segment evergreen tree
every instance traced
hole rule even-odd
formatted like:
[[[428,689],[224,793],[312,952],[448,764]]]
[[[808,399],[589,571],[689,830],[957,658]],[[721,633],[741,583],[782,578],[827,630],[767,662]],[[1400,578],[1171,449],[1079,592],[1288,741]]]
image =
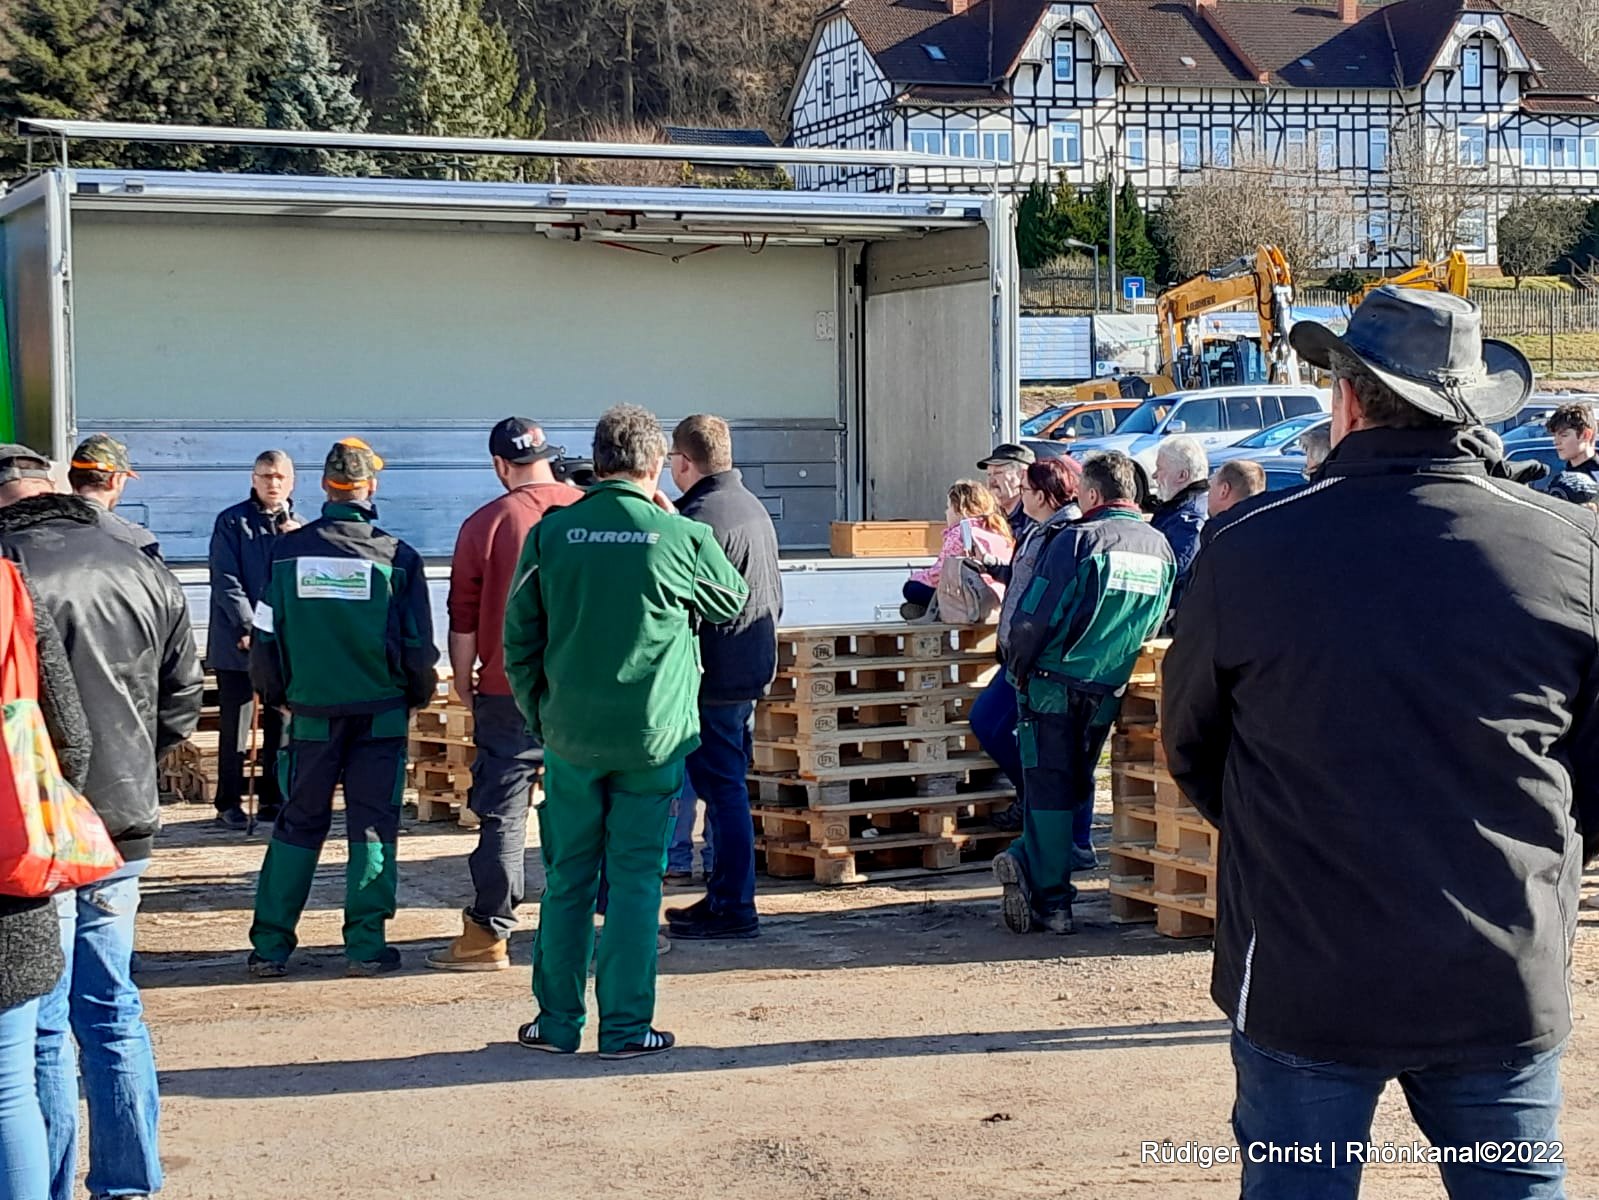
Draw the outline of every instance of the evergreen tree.
[[[1060,255],[1064,248],[1063,238],[1069,235],[1062,229],[1055,202],[1055,195],[1048,186],[1041,182],[1035,182],[1029,187],[1018,207],[1017,228],[1017,246],[1020,266],[1030,269],[1037,268]]]
[[[109,101],[116,88],[123,34],[123,20],[101,0],[15,0],[0,8],[0,142],[0,170],[8,175],[20,172],[26,159],[23,141],[12,136],[16,121],[23,117],[95,119],[107,115]],[[74,159],[83,166],[96,163],[95,147],[87,146],[74,151]]]
[[[484,17],[481,0],[411,0],[395,56],[396,92],[388,123],[398,131],[424,135],[523,138],[536,136],[543,122],[533,114],[533,87],[523,84],[509,38],[498,21]],[[394,165],[401,173],[432,178],[466,176],[482,179],[511,179],[528,173],[526,161],[488,157],[448,162],[419,162],[412,156]]]
[[[1149,233],[1147,216],[1139,201],[1135,186],[1129,180],[1124,182],[1117,199],[1117,245],[1118,271],[1123,275],[1141,276],[1149,281],[1147,286],[1152,294],[1158,263],[1157,251]]]
[[[260,63],[261,73],[254,90],[261,101],[266,126],[283,130],[357,132],[366,129],[367,112],[353,92],[354,77],[343,73],[335,61],[329,40],[318,20],[316,0],[269,0],[268,48]],[[370,154],[312,149],[263,148],[247,152],[244,169],[261,172],[307,174],[361,174],[374,172],[376,165]]]

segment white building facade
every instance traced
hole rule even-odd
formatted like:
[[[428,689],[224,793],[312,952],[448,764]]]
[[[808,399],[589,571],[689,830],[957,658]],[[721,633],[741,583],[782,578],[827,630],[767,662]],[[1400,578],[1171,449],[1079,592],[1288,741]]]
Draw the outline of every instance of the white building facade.
[[[1496,218],[1517,198],[1537,193],[1599,198],[1599,79],[1545,28],[1488,0],[1403,0],[1381,7],[1304,8],[1260,0],[846,0],[821,15],[790,100],[792,145],[902,149],[1001,161],[1001,170],[912,169],[898,182],[914,190],[1024,190],[1035,182],[1063,179],[1086,190],[1108,175],[1134,183],[1148,208],[1209,169],[1280,173],[1313,190],[1347,195],[1348,247],[1336,264],[1384,269],[1410,264],[1422,249],[1415,209],[1426,190],[1442,185],[1470,198],[1454,219],[1454,243],[1476,263],[1494,263]],[[809,168],[796,174],[801,189],[890,190],[897,182],[881,171]]]

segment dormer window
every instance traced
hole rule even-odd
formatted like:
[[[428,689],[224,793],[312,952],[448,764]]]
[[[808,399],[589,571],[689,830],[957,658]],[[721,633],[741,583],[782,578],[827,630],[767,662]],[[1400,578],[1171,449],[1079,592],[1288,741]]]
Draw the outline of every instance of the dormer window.
[[[1482,53],[1480,47],[1473,46],[1462,49],[1462,80],[1463,86],[1473,88],[1480,87],[1482,82]]]
[[[942,62],[946,61],[946,55],[944,51],[940,46],[931,44],[922,44],[923,49],[930,59],[936,62]]]
[[[1054,78],[1056,82],[1071,83],[1075,77],[1074,38],[1068,34],[1056,39],[1054,44],[1053,61]]]

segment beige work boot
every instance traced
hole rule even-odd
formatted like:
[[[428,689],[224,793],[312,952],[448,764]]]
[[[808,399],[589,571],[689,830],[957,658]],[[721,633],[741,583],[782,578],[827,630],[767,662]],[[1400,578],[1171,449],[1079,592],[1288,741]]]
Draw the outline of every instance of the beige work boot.
[[[429,955],[426,961],[430,968],[454,971],[490,971],[506,969],[510,966],[507,941],[496,938],[492,933],[468,918],[463,917],[463,933],[445,949]]]

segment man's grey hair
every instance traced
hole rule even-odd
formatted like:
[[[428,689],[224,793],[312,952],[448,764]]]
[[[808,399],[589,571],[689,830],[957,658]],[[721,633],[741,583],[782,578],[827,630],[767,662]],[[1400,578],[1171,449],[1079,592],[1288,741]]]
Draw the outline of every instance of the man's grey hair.
[[[272,466],[282,467],[286,466],[292,468],[294,463],[286,451],[279,449],[270,449],[260,453],[256,458],[254,463],[255,467]]]
[[[603,414],[596,427],[593,442],[593,459],[596,476],[603,478],[622,476],[644,476],[659,468],[667,453],[667,444],[660,422],[654,414],[640,406],[624,404],[612,407]]]
[[[1187,435],[1178,435],[1164,439],[1160,444],[1157,454],[1158,460],[1164,460],[1179,469],[1187,471],[1190,484],[1208,479],[1209,473],[1209,460],[1204,447],[1198,439]]]
[[[1308,430],[1299,436],[1299,444],[1306,457],[1306,470],[1314,470],[1327,458],[1331,448],[1331,423],[1323,423]]]

